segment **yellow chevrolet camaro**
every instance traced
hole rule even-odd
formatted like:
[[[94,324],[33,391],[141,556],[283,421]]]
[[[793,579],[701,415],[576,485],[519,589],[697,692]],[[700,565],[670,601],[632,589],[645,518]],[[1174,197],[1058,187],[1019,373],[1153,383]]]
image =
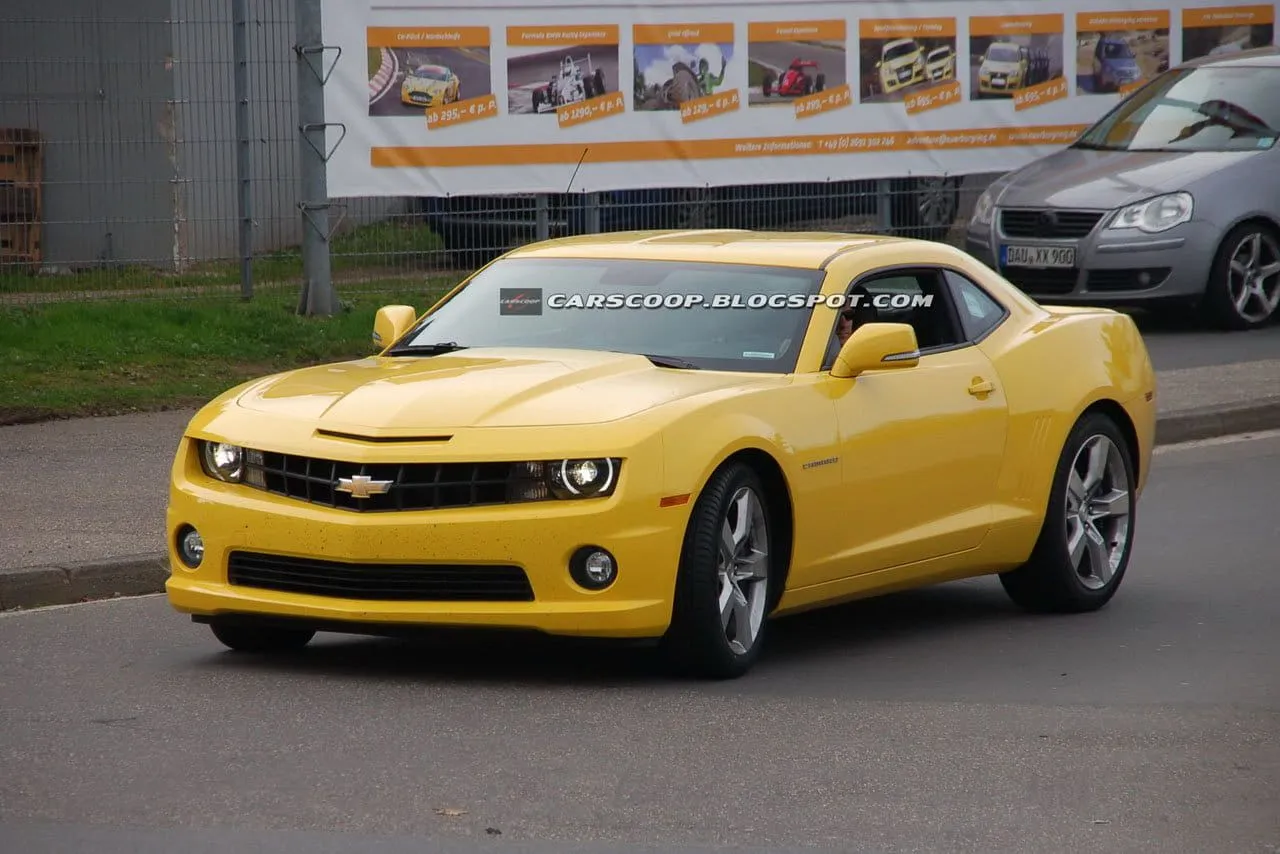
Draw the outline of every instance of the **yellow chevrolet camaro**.
[[[772,616],[954,579],[996,574],[1015,603],[1033,611],[1080,612],[1103,607],[1119,587],[1131,555],[1136,504],[1149,472],[1155,421],[1155,376],[1140,334],[1127,316],[1106,309],[1042,307],[965,253],[944,244],[875,236],[714,231],[609,234],[544,242],[517,249],[475,273],[419,318],[411,306],[385,306],[374,321],[377,356],[272,375],[228,390],[193,417],[176,451],[167,516],[170,602],[234,650],[266,652],[303,646],[320,630],[377,635],[426,625],[526,629],[561,635],[655,639],[675,664],[708,678],[738,677],[758,659]]]

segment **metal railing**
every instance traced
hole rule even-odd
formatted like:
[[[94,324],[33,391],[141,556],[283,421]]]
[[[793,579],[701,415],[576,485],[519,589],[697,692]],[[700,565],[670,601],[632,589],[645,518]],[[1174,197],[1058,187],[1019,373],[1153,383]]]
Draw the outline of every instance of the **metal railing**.
[[[735,227],[904,234],[959,243],[966,215],[992,175],[921,184],[896,180],[667,189],[632,193],[450,198],[329,198],[325,189],[323,79],[334,59],[319,42],[319,0],[171,0],[169,19],[154,18],[156,3],[122,0],[110,5],[82,3],[97,16],[23,16],[33,5],[0,8],[0,305],[100,298],[128,299],[220,295],[232,299],[283,289],[300,290],[299,307],[308,313],[330,313],[343,293],[416,287],[425,276],[458,278],[496,254],[524,242],[565,234],[637,228]]]

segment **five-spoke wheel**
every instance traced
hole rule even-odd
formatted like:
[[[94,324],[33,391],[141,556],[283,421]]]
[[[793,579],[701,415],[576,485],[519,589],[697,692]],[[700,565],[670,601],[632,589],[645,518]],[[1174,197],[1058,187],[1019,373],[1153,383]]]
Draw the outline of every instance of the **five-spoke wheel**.
[[[1280,304],[1280,240],[1274,232],[1261,224],[1246,223],[1232,230],[1225,239],[1212,268],[1205,304],[1215,322],[1227,328],[1240,330],[1258,327],[1270,321]]]

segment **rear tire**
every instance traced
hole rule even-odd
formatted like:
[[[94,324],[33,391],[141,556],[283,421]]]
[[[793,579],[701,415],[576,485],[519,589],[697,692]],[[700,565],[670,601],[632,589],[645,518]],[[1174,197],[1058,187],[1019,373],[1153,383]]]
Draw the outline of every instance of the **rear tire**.
[[[1000,575],[1001,584],[1012,600],[1024,610],[1041,613],[1077,613],[1097,610],[1107,604],[1121,585],[1130,557],[1136,518],[1135,480],[1132,458],[1125,439],[1115,423],[1105,415],[1093,413],[1082,418],[1071,431],[1059,459],[1040,535],[1028,561],[1017,569]]]
[[[230,649],[238,652],[263,654],[293,651],[305,647],[315,635],[316,631],[246,623],[235,623],[213,622],[210,627],[213,634],[221,643]]]
[[[676,670],[698,678],[725,679],[741,677],[755,664],[765,640],[770,613],[779,598],[771,588],[782,576],[782,555],[770,549],[773,517],[762,481],[752,468],[741,463],[732,463],[716,471],[694,505],[684,540],[675,591],[672,622],[660,645],[663,653]]]

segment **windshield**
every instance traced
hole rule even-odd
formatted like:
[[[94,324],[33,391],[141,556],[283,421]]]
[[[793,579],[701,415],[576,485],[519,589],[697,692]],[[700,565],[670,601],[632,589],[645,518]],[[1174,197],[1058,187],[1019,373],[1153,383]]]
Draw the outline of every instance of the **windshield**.
[[[421,67],[412,72],[412,76],[423,79],[441,81],[448,80],[448,75],[444,70],[437,68]]]
[[[889,61],[895,60],[916,52],[919,47],[913,42],[906,42],[886,50],[884,54],[884,60]]]
[[[430,352],[430,346],[452,344],[468,348],[491,347],[571,348],[641,354],[688,362],[690,367],[714,370],[784,373],[793,372],[812,311],[809,296],[818,294],[824,275],[822,271],[745,265],[642,260],[513,258],[494,262],[427,317],[389,352],[393,355],[414,355],[414,351]],[[790,298],[790,307],[745,307],[773,295]],[[704,301],[691,307],[662,307],[662,299],[691,298]],[[730,299],[736,294],[741,308],[715,308],[715,298]]]
[[[1169,71],[1130,97],[1086,132],[1076,143],[1076,147],[1123,151],[1234,151],[1268,149],[1275,144],[1280,124],[1280,68],[1254,67],[1204,67]]]
[[[939,61],[948,57],[951,53],[950,48],[943,47],[933,50],[929,55],[930,61]]]
[[[1135,57],[1126,41],[1112,41],[1102,43],[1101,55],[1105,59],[1131,59]]]
[[[986,57],[989,62],[998,63],[1016,63],[1019,58],[1019,52],[1017,48],[1005,45],[993,46],[989,49]]]

